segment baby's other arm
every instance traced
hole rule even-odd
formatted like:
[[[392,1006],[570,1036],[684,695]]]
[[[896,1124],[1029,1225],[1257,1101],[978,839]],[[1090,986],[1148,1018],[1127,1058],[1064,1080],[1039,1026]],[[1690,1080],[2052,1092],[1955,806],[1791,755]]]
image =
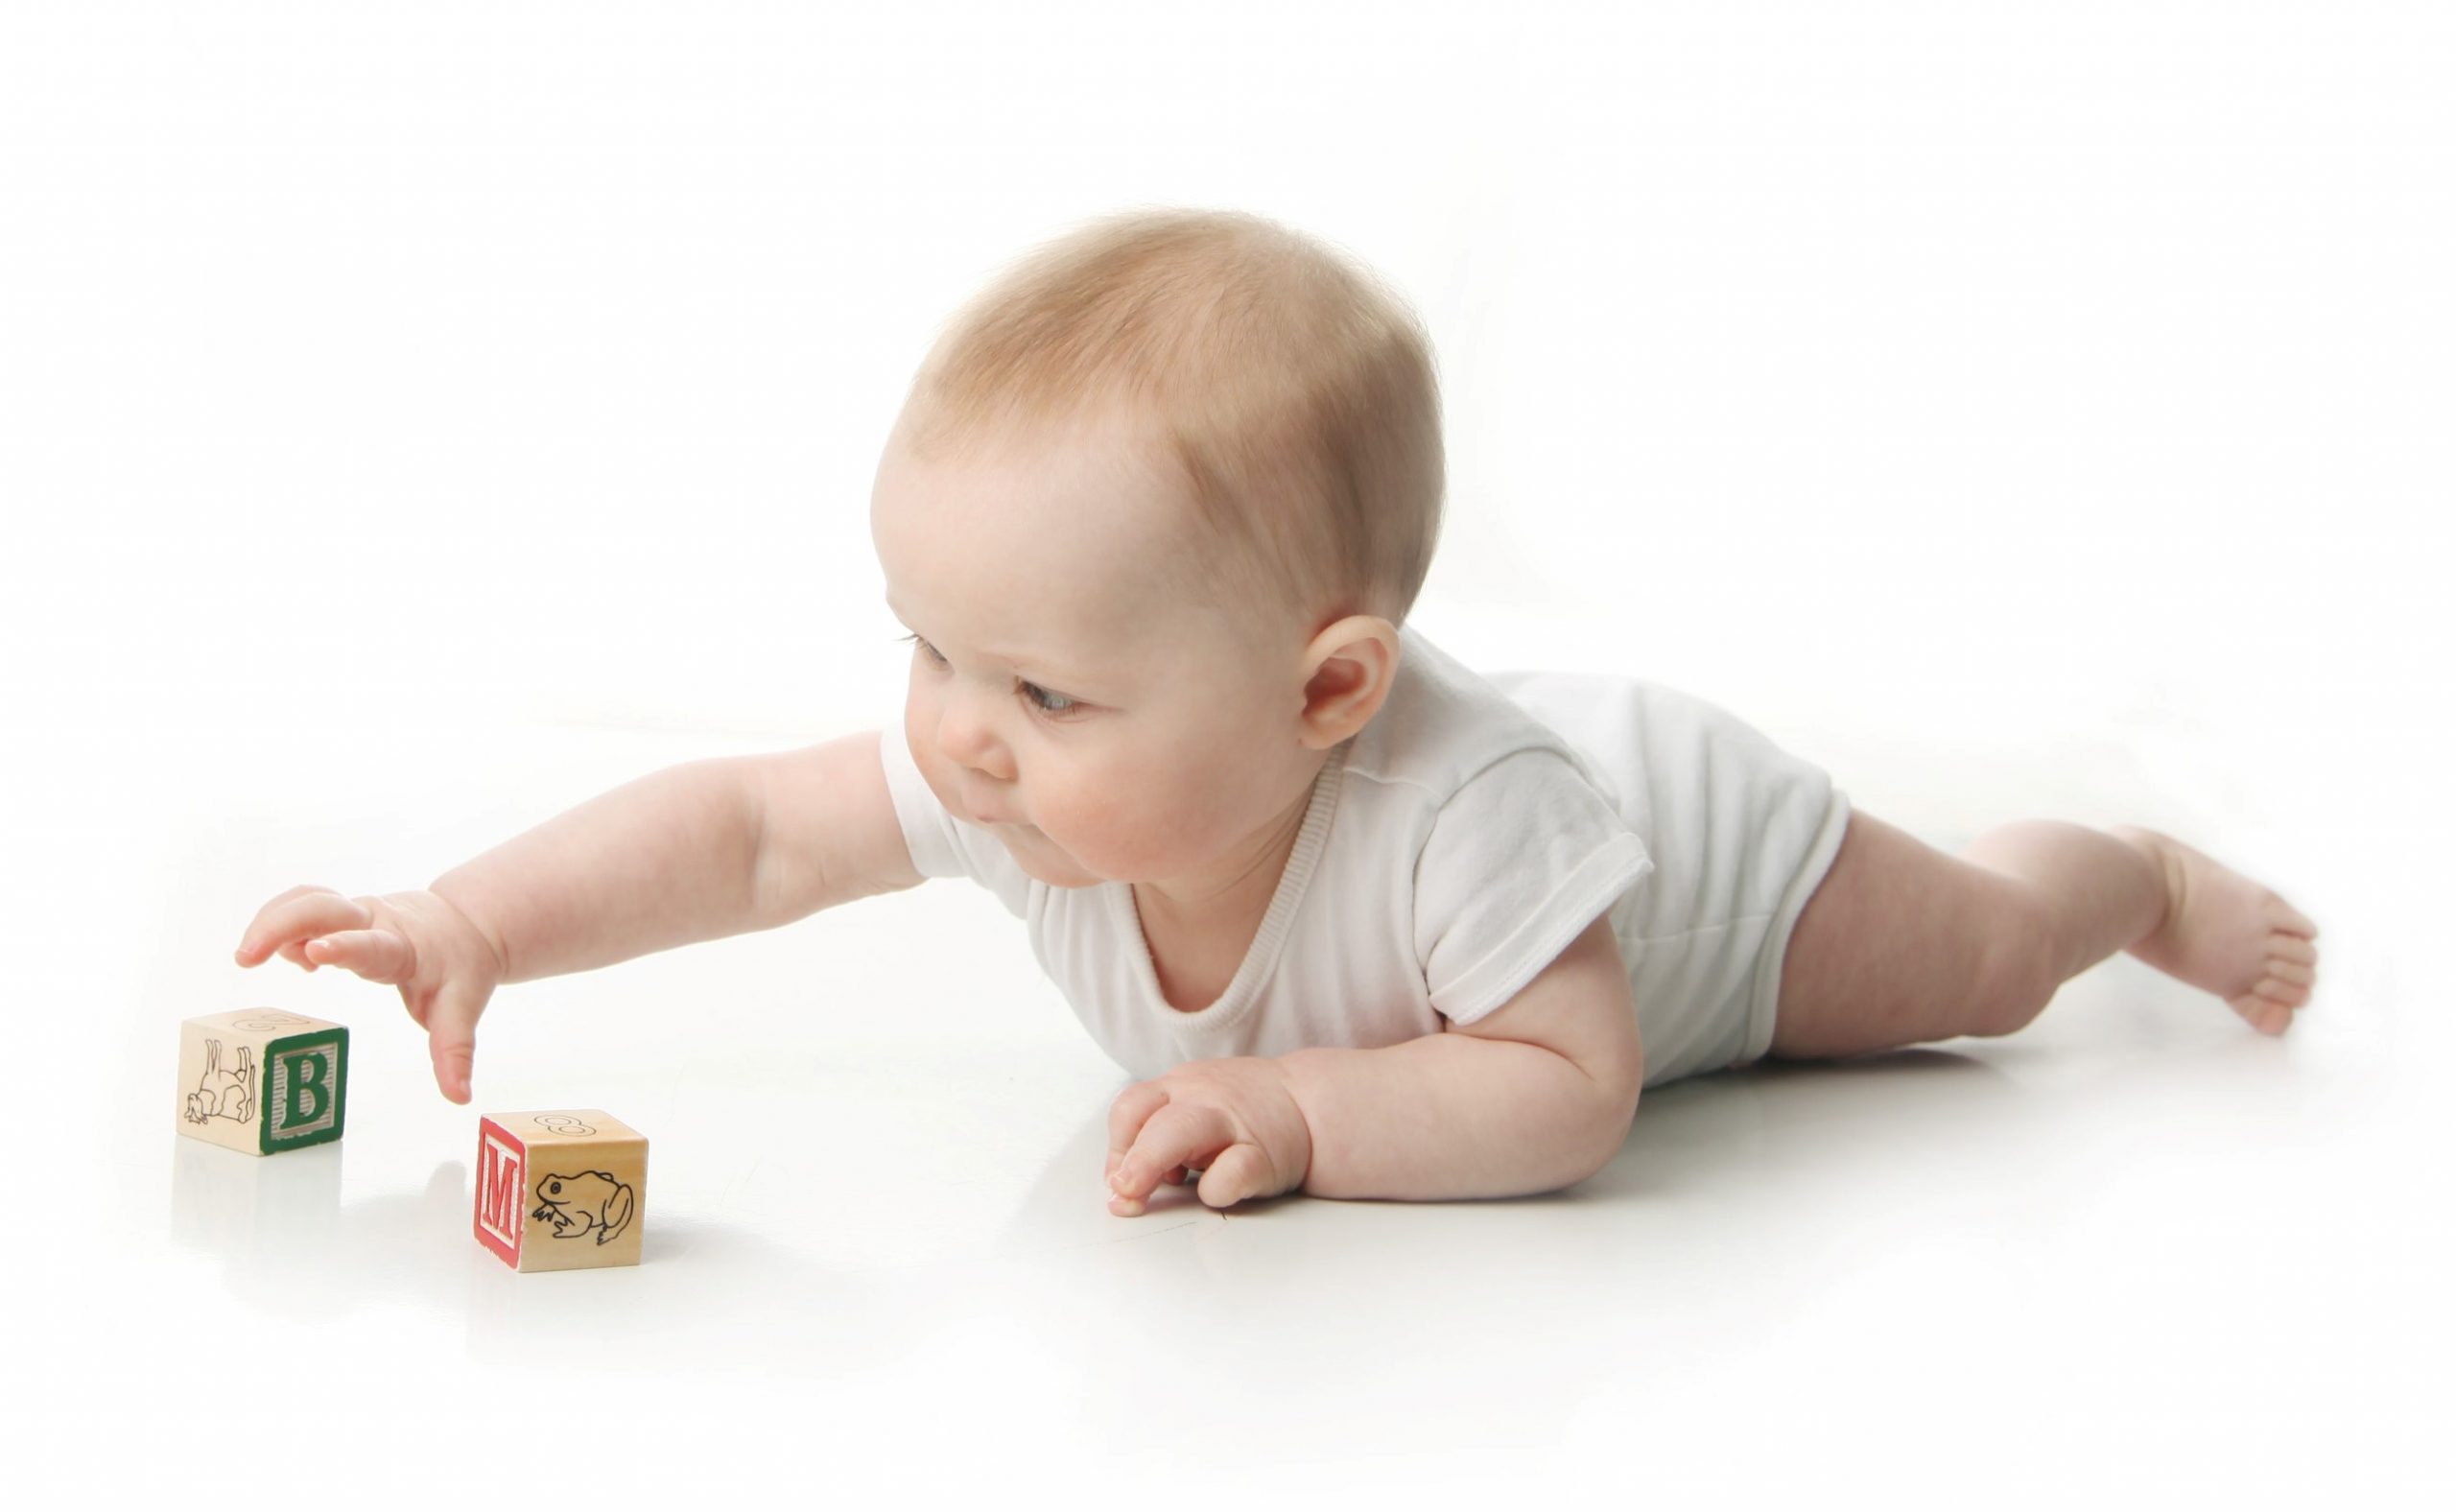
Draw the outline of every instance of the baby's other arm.
[[[1323,1196],[1427,1200],[1511,1195],[1556,1190],[1591,1176],[1610,1161],[1627,1136],[1646,1065],[1623,958],[1606,914],[1598,917],[1511,1001],[1473,1023],[1380,1049],[1311,1048],[1278,1057],[1311,1133],[1312,1152],[1303,1190]]]
[[[1189,1062],[1121,1092],[1109,1115],[1111,1212],[1129,1217],[1142,1213],[1156,1186],[1200,1168],[1199,1197],[1214,1208],[1291,1190],[1326,1197],[1437,1200],[1526,1194],[1571,1186],[1606,1166],[1625,1139],[1644,1077],[1644,1057],[1627,975],[1607,916],[1598,916],[1515,997],[1474,1023],[1381,1048],[1309,1047],[1274,1058],[1241,1057]]]

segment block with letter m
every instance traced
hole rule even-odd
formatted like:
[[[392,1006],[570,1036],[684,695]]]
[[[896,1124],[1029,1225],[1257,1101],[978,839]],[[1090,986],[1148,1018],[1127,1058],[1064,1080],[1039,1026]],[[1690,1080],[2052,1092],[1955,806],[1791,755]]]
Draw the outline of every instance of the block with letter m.
[[[492,1114],[481,1118],[473,1229],[480,1243],[518,1272],[634,1265],[640,1263],[648,1148],[645,1137],[600,1109]]]

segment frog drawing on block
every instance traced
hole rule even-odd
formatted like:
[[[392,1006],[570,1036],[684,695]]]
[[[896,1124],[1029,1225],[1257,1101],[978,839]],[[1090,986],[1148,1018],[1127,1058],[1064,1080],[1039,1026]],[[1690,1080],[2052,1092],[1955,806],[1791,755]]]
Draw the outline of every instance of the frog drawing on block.
[[[540,1179],[535,1192],[540,1205],[529,1216],[552,1224],[555,1240],[583,1237],[595,1229],[599,1246],[618,1237],[631,1220],[634,1207],[633,1190],[603,1171],[585,1171],[570,1175],[549,1174]]]

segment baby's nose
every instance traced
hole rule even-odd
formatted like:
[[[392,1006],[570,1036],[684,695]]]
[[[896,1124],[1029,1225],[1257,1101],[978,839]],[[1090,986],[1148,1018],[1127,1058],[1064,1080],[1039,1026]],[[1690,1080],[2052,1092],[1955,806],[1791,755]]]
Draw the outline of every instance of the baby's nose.
[[[966,782],[988,787],[1011,780],[1011,768],[1003,744],[986,721],[951,709],[941,720],[938,733],[940,749]]]

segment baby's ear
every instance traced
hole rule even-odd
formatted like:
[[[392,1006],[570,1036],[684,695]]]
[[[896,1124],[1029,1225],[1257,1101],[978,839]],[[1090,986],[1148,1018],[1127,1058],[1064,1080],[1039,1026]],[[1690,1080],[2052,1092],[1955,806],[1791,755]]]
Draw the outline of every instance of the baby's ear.
[[[1308,678],[1303,718],[1308,729],[1308,744],[1326,749],[1360,730],[1388,697],[1401,651],[1395,626],[1378,616],[1355,615],[1336,621],[1316,635],[1307,649]]]

